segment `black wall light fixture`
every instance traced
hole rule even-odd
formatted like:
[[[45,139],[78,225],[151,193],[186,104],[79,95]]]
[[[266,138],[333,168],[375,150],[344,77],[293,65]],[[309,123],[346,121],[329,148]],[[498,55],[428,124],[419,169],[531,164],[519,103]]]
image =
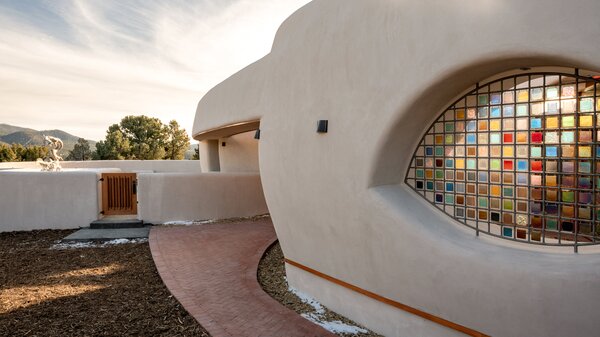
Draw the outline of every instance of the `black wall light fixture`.
[[[226,147],[227,143],[226,145],[226,142],[222,142],[221,146],[222,144],[222,147]]]
[[[259,129],[257,129],[254,136],[254,139],[259,140],[261,136],[261,130]]]
[[[327,133],[328,131],[328,120],[320,120],[318,121],[318,125],[317,132],[320,133]]]

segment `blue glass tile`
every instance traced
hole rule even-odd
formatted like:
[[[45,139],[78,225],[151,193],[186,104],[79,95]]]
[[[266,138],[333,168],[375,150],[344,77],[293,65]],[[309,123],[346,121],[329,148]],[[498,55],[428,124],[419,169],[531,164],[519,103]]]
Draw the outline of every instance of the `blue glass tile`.
[[[478,109],[478,117],[481,118],[487,118],[488,116],[488,108],[486,107],[482,107]]]
[[[426,155],[429,156],[433,156],[434,151],[433,148],[434,147],[426,147],[425,150]]]
[[[454,166],[454,160],[452,159],[446,159],[446,168],[453,168]]]
[[[417,169],[416,172],[416,177],[419,178],[423,178],[424,176],[424,170],[421,169]]]
[[[517,184],[520,185],[527,185],[528,183],[528,179],[527,174],[517,174]]]
[[[582,173],[591,173],[591,163],[589,162],[580,162],[579,165],[579,172]]]
[[[476,168],[476,160],[474,159],[468,159],[467,162],[467,169],[470,169],[475,170]]]
[[[501,142],[501,134],[499,133],[491,133],[490,136],[490,144],[500,144]]]
[[[454,183],[448,182],[446,184],[446,192],[453,192],[454,190]]]
[[[545,211],[547,215],[557,215],[558,213],[558,205],[554,204],[546,204],[545,207]]]
[[[600,158],[600,146],[596,146],[596,157]]]
[[[499,106],[493,106],[495,107],[491,107],[490,112],[490,117],[493,118],[497,118],[501,117],[501,111]]]
[[[434,185],[433,181],[428,181],[427,180],[426,185],[427,190],[432,190],[434,189]]]
[[[547,146],[546,149],[546,157],[557,157],[558,155],[558,148],[555,146]]]
[[[514,106],[510,105],[506,106],[503,106],[503,113],[504,117],[513,117],[514,115]]]
[[[476,121],[468,121],[466,125],[466,131],[476,131],[477,126]]]
[[[488,173],[486,172],[479,172],[479,176],[478,179],[479,177],[479,182],[487,182],[488,180]]]
[[[513,237],[513,228],[507,227],[503,227],[503,231],[502,232],[503,236],[508,237]]]
[[[474,134],[467,134],[467,144],[476,144],[476,135]]]
[[[490,95],[490,104],[494,105],[496,104],[500,104],[501,102],[501,94],[499,93],[494,93]]]
[[[463,183],[456,183],[455,186],[456,192],[459,193],[465,193],[465,184]]]
[[[528,116],[529,114],[528,105],[522,104],[518,105],[517,106],[517,116]]]
[[[542,120],[539,118],[532,118],[530,122],[531,128],[532,129],[540,129],[542,126]]]
[[[528,169],[528,161],[526,160],[518,160],[517,163],[517,170],[520,171],[527,171]]]

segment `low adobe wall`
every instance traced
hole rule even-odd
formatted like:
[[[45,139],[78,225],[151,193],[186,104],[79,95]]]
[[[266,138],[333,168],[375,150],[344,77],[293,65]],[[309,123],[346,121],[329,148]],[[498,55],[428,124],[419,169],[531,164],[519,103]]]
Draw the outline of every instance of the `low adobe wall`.
[[[139,173],[138,178],[138,198],[139,202],[138,217],[148,222],[157,223],[162,223],[170,221],[183,221],[245,217],[268,213],[259,174],[245,173],[205,173],[201,174],[179,173]]]
[[[188,160],[112,160],[110,161],[69,161],[61,162],[62,167],[66,169],[86,169],[109,168],[119,169],[126,172],[148,171],[157,172],[192,172],[201,173],[200,161]],[[0,170],[5,169],[38,169],[41,167],[35,162],[8,162],[6,163],[0,163]]]
[[[59,174],[48,172],[0,172],[0,184],[1,188],[0,199],[0,232],[45,229],[68,229],[89,226],[90,222],[96,220],[99,213],[97,191],[98,172],[92,171],[83,171],[63,172]]]

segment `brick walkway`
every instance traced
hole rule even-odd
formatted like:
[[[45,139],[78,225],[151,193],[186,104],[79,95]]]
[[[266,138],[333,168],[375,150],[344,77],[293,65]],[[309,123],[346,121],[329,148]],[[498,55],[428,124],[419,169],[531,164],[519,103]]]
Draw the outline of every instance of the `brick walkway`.
[[[214,337],[229,336],[291,337],[298,336],[335,336],[283,306],[263,291],[256,279],[258,264],[265,250],[277,239],[271,220],[267,218],[252,222],[246,222],[174,227],[153,227],[149,238],[151,251],[158,270],[164,282],[171,292],[191,315]]]

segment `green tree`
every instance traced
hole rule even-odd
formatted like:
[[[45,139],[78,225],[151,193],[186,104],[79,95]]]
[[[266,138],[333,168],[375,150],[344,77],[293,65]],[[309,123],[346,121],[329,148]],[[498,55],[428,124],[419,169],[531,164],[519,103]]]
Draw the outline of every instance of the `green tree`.
[[[84,161],[92,159],[92,152],[88,141],[80,137],[77,142],[74,146],[73,150],[71,150],[65,160],[72,161]]]
[[[131,148],[129,140],[122,133],[118,124],[115,124],[109,127],[105,140],[101,141],[96,144],[96,151],[94,159],[103,160],[119,160],[130,159],[130,154]]]
[[[167,138],[165,149],[166,153],[164,159],[175,160],[180,160],[184,159],[185,153],[190,145],[190,141],[185,129],[180,129],[178,123],[173,119],[166,128]]]
[[[193,160],[198,160],[200,159],[199,152],[199,143],[194,149],[194,153],[192,159]]]
[[[16,161],[17,158],[15,153],[14,152],[11,147],[5,144],[0,144],[0,162],[11,162]]]
[[[47,148],[43,146],[28,146],[24,148],[24,150],[20,155],[20,161],[35,161],[39,158],[43,159],[47,157],[49,152],[48,148]]]

